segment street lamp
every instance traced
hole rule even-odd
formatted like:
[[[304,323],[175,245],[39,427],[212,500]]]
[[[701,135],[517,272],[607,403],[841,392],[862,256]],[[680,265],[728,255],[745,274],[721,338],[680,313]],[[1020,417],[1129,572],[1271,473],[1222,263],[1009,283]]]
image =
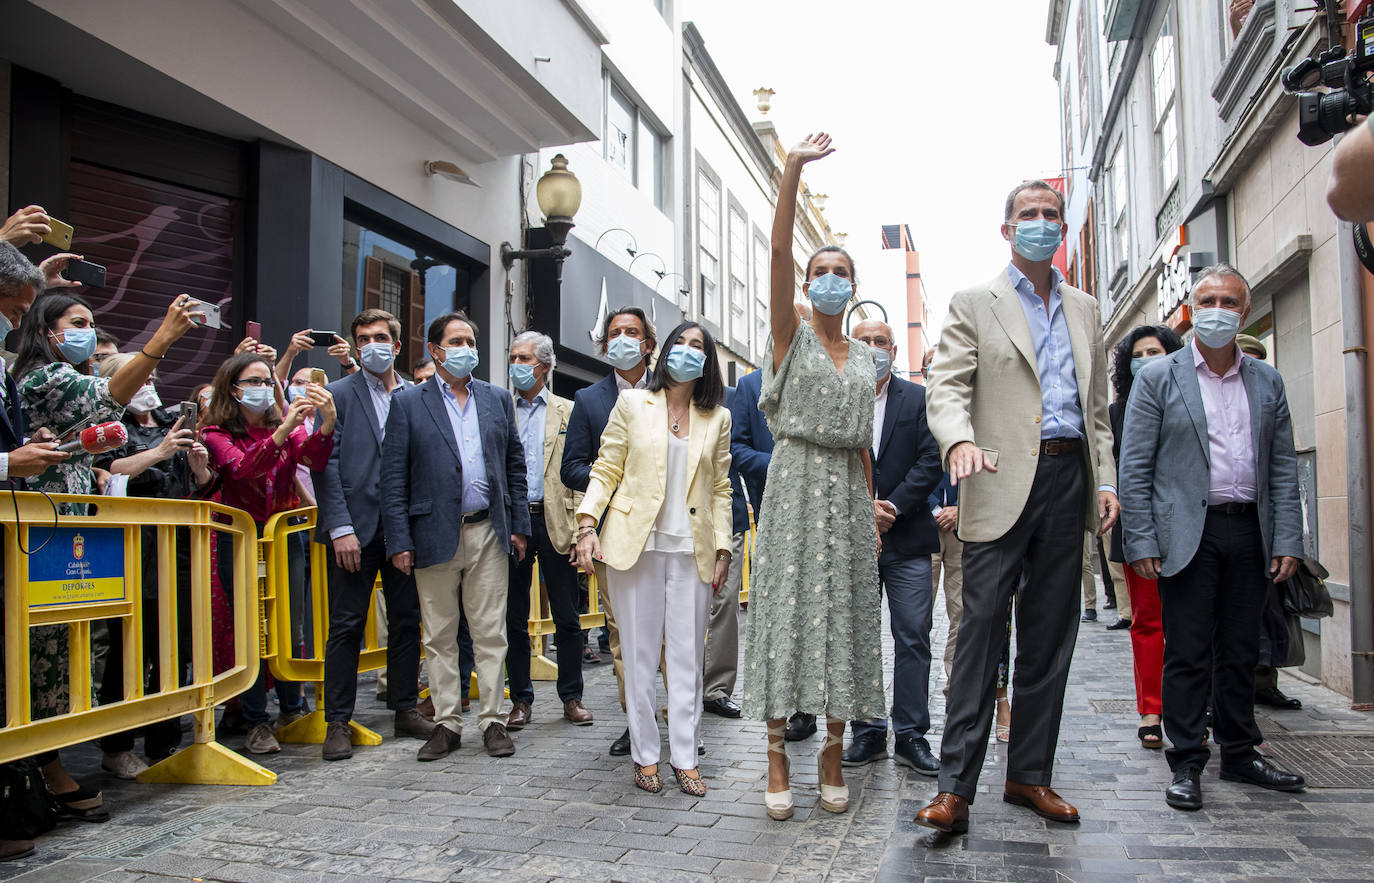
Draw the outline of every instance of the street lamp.
[[[550,169],[542,175],[536,184],[536,199],[544,218],[544,223],[553,243],[551,247],[536,249],[513,249],[508,241],[501,244],[500,253],[503,266],[508,272],[516,260],[551,258],[555,261],[557,278],[561,285],[562,261],[572,253],[565,245],[569,233],[574,226],[573,219],[581,203],[581,185],[575,174],[568,170],[568,160],[561,152],[552,159]]]

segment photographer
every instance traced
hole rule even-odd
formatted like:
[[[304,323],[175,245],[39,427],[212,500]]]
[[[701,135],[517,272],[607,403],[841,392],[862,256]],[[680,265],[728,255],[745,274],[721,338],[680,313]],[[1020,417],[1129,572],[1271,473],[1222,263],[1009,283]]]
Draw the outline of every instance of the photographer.
[[[183,420],[177,412],[162,408],[154,375],[130,398],[123,420],[130,439],[123,447],[98,457],[95,464],[117,476],[127,476],[126,496],[165,499],[187,499],[208,488],[214,479],[205,447],[196,440],[193,426],[183,428]],[[141,530],[141,549],[145,691],[155,693],[160,685],[158,614],[159,581],[157,528],[145,525]],[[177,682],[191,655],[190,536],[188,529],[178,527],[176,534],[177,661]],[[102,768],[122,779],[132,779],[147,766],[133,754],[135,731],[127,731],[101,738]],[[123,633],[118,620],[110,623],[110,650],[99,688],[100,704],[124,700]],[[174,718],[142,728],[146,756],[154,763],[170,755],[181,742],[180,719]],[[100,376],[109,378],[135,357],[123,352],[108,357],[100,364]]]
[[[1360,124],[1345,135],[1334,151],[1330,181],[1328,188],[1328,203],[1333,212],[1342,220],[1354,223],[1362,223],[1374,220],[1374,116],[1359,119]]]

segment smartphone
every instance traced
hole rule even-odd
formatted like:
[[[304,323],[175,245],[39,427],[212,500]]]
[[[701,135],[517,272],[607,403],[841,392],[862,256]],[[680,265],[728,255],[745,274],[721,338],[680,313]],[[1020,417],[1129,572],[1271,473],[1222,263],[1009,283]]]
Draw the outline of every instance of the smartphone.
[[[72,246],[74,227],[49,216],[48,221],[50,228],[50,233],[42,236],[42,241],[56,248],[60,251],[68,251]]]
[[[197,402],[191,401],[185,401],[180,404],[179,412],[179,416],[181,420],[181,428],[186,429],[195,430],[197,425],[199,407]]]
[[[328,384],[328,377],[325,371],[319,368],[310,368],[310,382],[317,385],[324,386]]]
[[[246,336],[258,342],[261,342],[261,323],[254,321],[246,321]]]
[[[199,311],[204,313],[205,317],[203,321],[196,322],[207,327],[218,329],[222,327],[221,314],[221,309],[219,305],[205,302],[200,302],[198,306],[192,307],[193,311]]]
[[[327,347],[332,346],[337,342],[335,339],[337,335],[336,332],[312,330],[310,334],[313,345],[319,347]]]
[[[78,282],[86,286],[103,288],[106,284],[106,267],[86,260],[71,260],[64,271],[64,276],[67,280]]]

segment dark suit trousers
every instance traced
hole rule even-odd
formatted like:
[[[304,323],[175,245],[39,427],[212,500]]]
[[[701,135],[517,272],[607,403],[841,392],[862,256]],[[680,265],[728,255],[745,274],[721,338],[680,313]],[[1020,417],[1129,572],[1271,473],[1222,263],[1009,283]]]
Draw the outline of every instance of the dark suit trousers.
[[[537,556],[556,630],[558,675],[557,690],[560,701],[583,698],[582,658],[583,641],[578,610],[578,584],[576,574],[566,555],[560,555],[551,544],[543,514],[531,512],[532,531],[524,559],[517,564],[512,557],[507,608],[508,650],[506,664],[512,701],[532,703],[534,698],[528,626],[530,611],[530,590],[534,563]]]
[[[1042,453],[1025,508],[1012,528],[997,541],[963,544],[963,611],[950,681],[947,717],[940,749],[939,791],[953,793],[973,803],[994,713],[994,694],[1000,660],[1008,641],[1006,610],[1024,571],[1025,579],[1015,610],[1019,641],[1013,679],[1012,738],[1008,747],[1007,781],[1034,786],[1050,786],[1068,673],[1078,629],[1088,468],[1080,451],[1053,456]]]
[[[1204,742],[1205,712],[1209,689],[1212,695],[1216,741],[1221,745],[1223,766],[1244,764],[1254,758],[1262,737],[1254,718],[1254,671],[1259,655],[1259,636],[1267,579],[1260,527],[1255,512],[1231,515],[1208,511],[1198,550],[1181,573],[1158,580],[1164,633],[1163,724],[1171,745],[1166,754],[1172,770],[1204,766],[1211,755]]]
[[[324,700],[326,721],[349,721],[355,709],[359,657],[373,588],[379,572],[386,601],[388,708],[398,711],[414,708],[417,703],[420,654],[420,608],[415,580],[394,567],[387,556],[381,529],[361,552],[361,565],[359,571],[350,573],[335,565],[332,547],[328,549],[329,568],[330,624],[324,663]]]

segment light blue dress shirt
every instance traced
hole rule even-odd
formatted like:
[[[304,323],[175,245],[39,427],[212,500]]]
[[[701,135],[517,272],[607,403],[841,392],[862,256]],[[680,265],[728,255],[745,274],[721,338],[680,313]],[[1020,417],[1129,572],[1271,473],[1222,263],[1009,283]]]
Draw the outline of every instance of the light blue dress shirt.
[[[1052,268],[1052,290],[1048,303],[1037,294],[1031,281],[1013,264],[1009,264],[1007,272],[1017,294],[1032,335],[1042,396],[1041,440],[1061,438],[1085,439],[1084,418],[1077,387],[1072,346],[1059,288],[1064,279],[1058,268]]]
[[[466,385],[468,394],[465,402],[460,406],[456,397],[437,374],[431,379],[438,387],[445,404],[460,454],[462,478],[462,510],[465,515],[488,509],[490,504],[490,488],[487,479],[473,384],[470,377]]]
[[[529,502],[541,502],[544,497],[543,457],[547,415],[548,387],[543,387],[530,402],[518,393],[514,401],[518,431],[524,450],[527,475],[528,497]]]
[[[391,402],[391,396],[413,384],[398,376],[391,392],[387,391],[381,378],[368,372],[364,371],[364,377],[379,424],[382,436],[385,437],[385,430]],[[356,532],[352,524],[338,526],[331,530],[330,535],[331,539],[336,539]]]

